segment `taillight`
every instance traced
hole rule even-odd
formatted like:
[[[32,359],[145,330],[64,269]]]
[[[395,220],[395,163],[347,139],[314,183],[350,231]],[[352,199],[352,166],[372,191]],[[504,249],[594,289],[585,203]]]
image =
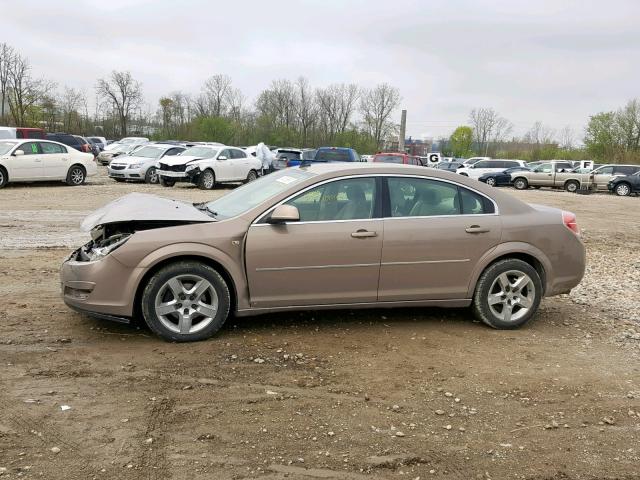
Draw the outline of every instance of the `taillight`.
[[[575,214],[571,212],[563,211],[562,214],[563,224],[564,222],[565,226],[575,234],[579,236],[580,234],[580,229],[577,223],[577,219]]]

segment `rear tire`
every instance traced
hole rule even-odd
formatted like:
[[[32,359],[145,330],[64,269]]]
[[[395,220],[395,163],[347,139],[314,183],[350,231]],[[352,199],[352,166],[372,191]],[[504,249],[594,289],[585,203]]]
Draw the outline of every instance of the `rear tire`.
[[[625,182],[620,182],[622,183],[617,184],[614,190],[617,196],[629,196],[631,193],[631,188],[629,184]]]
[[[179,261],[162,268],[151,277],[143,291],[141,302],[142,310],[145,321],[151,330],[166,341],[187,342],[207,339],[220,330],[228,316],[231,303],[229,287],[219,273],[211,267],[202,263],[193,261]]]
[[[80,165],[73,165],[69,170],[67,174],[66,180],[66,184],[70,186],[79,186],[84,184],[86,180],[86,173],[85,168]]]
[[[575,193],[580,187],[580,185],[578,181],[572,180],[570,180],[565,183],[564,187],[567,192],[571,193]]]
[[[160,177],[159,180],[160,185],[161,185],[164,187],[173,187],[175,184],[175,180],[164,178],[166,177]]]
[[[8,175],[6,171],[3,167],[0,167],[0,188],[4,188],[8,183]]]
[[[212,190],[215,186],[215,176],[214,172],[210,169],[206,169],[199,175],[197,183],[198,188],[205,190]]]
[[[248,174],[246,180],[245,179],[244,183],[249,183],[256,180],[258,177],[258,175],[256,171],[255,170],[251,170]]]
[[[159,177],[158,175],[155,167],[150,167],[147,171],[145,175],[145,183],[150,184],[158,184],[159,182]]]
[[[478,280],[474,294],[472,307],[474,315],[480,320],[493,328],[500,329],[512,329],[519,328],[530,320],[536,313],[542,298],[543,288],[539,274],[531,265],[519,259],[507,258],[490,265],[482,274]]]
[[[516,178],[513,182],[514,187],[518,190],[524,190],[528,189],[529,185],[527,179],[523,177],[518,177],[520,178]]]

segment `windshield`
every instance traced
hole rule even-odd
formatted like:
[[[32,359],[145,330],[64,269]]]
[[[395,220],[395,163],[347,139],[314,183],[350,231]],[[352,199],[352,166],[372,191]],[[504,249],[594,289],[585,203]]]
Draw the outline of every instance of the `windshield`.
[[[374,158],[374,162],[392,163],[399,164],[403,164],[403,157],[398,155],[376,155]]]
[[[295,169],[286,169],[270,174],[236,189],[221,198],[208,203],[206,206],[208,211],[214,213],[217,219],[223,219],[237,216],[244,213],[270,198],[274,197],[285,190],[316,175],[305,170]]]
[[[348,150],[328,150],[318,150],[314,159],[314,161],[340,162],[350,162],[351,160]]]
[[[316,154],[316,150],[306,150],[308,151],[303,151],[301,154],[301,159],[304,160],[312,160],[314,159]]]
[[[13,147],[18,143],[16,142],[6,142],[2,141],[4,142],[0,142],[0,155],[4,155],[10,152]]]
[[[218,149],[208,147],[200,146],[196,146],[187,149],[178,155],[187,156],[192,156],[204,158],[212,158],[216,156]]]
[[[164,150],[163,148],[149,146],[145,146],[135,151],[135,156],[138,157],[151,158],[156,159],[160,157]]]

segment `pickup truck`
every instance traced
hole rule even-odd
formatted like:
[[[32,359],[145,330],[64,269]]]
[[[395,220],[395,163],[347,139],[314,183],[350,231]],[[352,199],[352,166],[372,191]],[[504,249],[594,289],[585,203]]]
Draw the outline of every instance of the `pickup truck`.
[[[570,169],[571,162],[557,162],[553,161],[538,165],[530,172],[517,172],[512,175],[512,185],[519,190],[523,190],[532,187],[538,188],[542,187],[561,188],[569,192],[575,192],[579,189],[600,190],[606,191],[609,181],[618,175],[630,175],[640,170],[640,165],[620,165],[614,164],[602,165],[594,170],[582,169]]]
[[[310,162],[359,162],[363,161],[357,152],[353,148],[339,147],[321,147],[317,149],[313,158],[314,159],[290,160],[287,162],[287,166],[295,166],[299,165],[303,162],[307,163]]]

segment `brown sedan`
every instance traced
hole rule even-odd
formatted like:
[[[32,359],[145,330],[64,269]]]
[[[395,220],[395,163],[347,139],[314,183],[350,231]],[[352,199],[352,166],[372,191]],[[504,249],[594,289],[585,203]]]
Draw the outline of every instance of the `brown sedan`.
[[[241,316],[280,311],[345,308],[421,306],[471,307],[476,317],[494,328],[517,328],[534,316],[542,298],[568,292],[580,282],[585,268],[585,253],[574,214],[551,208],[531,205],[481,183],[449,172],[420,167],[371,164],[323,164],[282,170],[241,187],[215,201],[196,205],[142,194],[130,194],[108,204],[85,219],[82,226],[94,239],[70,255],[61,268],[63,299],[70,307],[94,316],[127,322],[141,315],[151,329],[166,340],[190,341],[208,338],[219,330],[230,314]]]

